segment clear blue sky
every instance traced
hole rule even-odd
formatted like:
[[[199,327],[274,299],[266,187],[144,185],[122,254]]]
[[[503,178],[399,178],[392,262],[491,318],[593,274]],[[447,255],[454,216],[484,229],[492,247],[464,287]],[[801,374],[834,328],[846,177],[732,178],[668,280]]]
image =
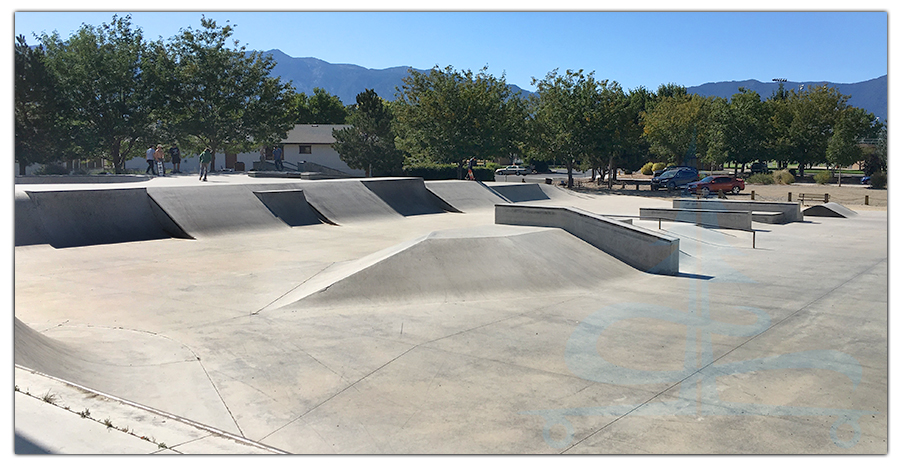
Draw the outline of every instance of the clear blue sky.
[[[198,28],[202,13],[222,24],[229,20],[235,26],[235,38],[252,50],[279,49],[293,57],[314,57],[333,63],[349,63],[376,69],[407,65],[425,70],[436,65],[475,70],[485,67],[496,76],[505,73],[508,82],[530,90],[532,77],[543,78],[550,70],[582,69],[595,72],[596,78],[614,80],[628,90],[642,85],[652,90],[665,83],[693,86],[709,82],[753,79],[768,81],[779,76],[794,81],[858,82],[888,74],[888,15],[887,11],[853,12],[690,12],[262,12],[131,12],[133,25],[141,28],[148,38],[169,38],[185,27]],[[33,33],[58,31],[65,38],[85,23],[95,26],[110,21],[114,12],[29,12],[21,5],[14,14],[15,34],[24,34],[33,45]],[[310,3],[297,2],[280,8],[302,8]]]

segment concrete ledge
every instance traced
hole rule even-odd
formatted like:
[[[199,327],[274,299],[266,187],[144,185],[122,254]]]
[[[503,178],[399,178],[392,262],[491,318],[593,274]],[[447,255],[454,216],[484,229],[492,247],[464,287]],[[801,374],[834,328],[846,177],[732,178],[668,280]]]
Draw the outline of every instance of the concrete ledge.
[[[673,200],[673,208],[686,209],[735,210],[753,212],[783,212],[784,223],[797,222],[803,222],[803,214],[799,203],[789,202],[745,201],[714,199],[709,200],[699,199],[687,199],[682,198]]]
[[[560,228],[633,267],[643,271],[656,274],[677,275],[679,271],[679,239],[667,235],[578,209],[569,207],[550,207],[515,204],[496,204],[495,209],[495,224],[534,226]]]
[[[752,231],[752,218],[750,211],[700,209],[660,208],[640,208],[640,219],[650,219],[692,223],[700,226],[725,229],[733,229],[747,231]]]

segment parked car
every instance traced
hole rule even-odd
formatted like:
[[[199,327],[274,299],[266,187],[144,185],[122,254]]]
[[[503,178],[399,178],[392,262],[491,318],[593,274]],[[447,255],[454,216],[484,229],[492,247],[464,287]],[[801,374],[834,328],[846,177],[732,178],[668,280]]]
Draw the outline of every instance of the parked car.
[[[654,190],[664,188],[670,191],[684,187],[689,183],[697,180],[699,174],[696,168],[690,167],[678,167],[670,169],[651,179],[651,189]]]
[[[737,194],[745,188],[744,180],[733,176],[722,175],[714,176],[708,176],[698,181],[689,183],[687,187],[691,193],[699,193],[705,196],[720,191],[729,192],[733,194]]]
[[[865,176],[861,178],[861,184],[869,184],[871,179],[871,176]]]
[[[662,174],[670,170],[681,168],[691,168],[693,167],[681,166],[669,166],[661,170],[654,171],[653,176],[654,177],[660,176]]]
[[[501,175],[508,175],[512,174],[519,175],[524,175],[530,173],[529,169],[525,167],[516,165],[514,165],[501,168],[496,170],[494,174]]]
[[[753,162],[750,168],[751,174],[762,173],[770,173],[767,162]]]

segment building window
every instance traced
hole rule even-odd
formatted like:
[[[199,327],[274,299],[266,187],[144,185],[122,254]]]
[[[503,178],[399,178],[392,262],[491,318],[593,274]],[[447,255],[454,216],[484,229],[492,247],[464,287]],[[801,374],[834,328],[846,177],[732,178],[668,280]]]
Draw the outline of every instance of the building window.
[[[302,154],[311,154],[312,152],[312,146],[310,145],[300,145],[299,148],[299,153]]]

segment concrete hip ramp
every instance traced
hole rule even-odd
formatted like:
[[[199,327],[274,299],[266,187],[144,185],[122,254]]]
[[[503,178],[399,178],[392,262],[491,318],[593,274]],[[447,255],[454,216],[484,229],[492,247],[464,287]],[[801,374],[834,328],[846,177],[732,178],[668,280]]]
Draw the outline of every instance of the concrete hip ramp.
[[[535,296],[544,293],[598,288],[605,281],[642,273],[561,229],[492,225],[471,228],[434,232],[424,237],[405,242],[356,260],[335,264],[300,284],[261,312],[315,305],[466,301]]]
[[[117,189],[26,191],[27,199],[17,194],[16,201],[16,226],[16,245],[47,243],[56,248],[63,248],[173,238],[188,237],[174,222],[149,199],[146,188],[119,188]]]

